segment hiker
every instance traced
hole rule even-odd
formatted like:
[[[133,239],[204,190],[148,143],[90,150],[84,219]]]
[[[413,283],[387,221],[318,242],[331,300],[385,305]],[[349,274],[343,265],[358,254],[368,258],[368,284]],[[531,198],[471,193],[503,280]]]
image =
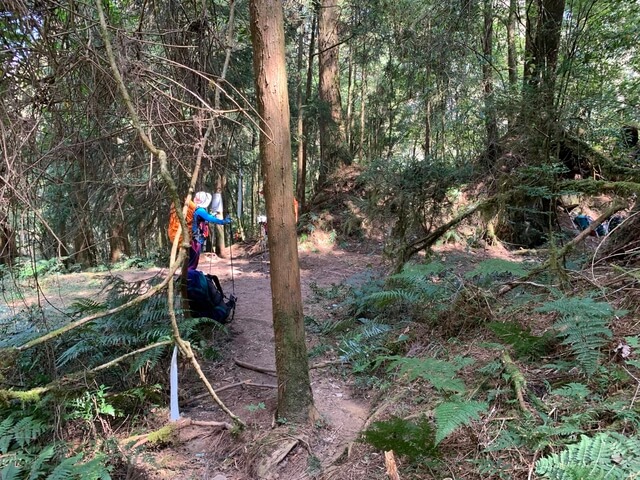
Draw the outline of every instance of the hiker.
[[[212,199],[212,194],[203,191],[195,193],[194,201],[196,207],[193,214],[191,246],[190,251],[188,269],[193,270],[197,269],[198,264],[201,251],[206,240],[209,236],[209,232],[208,223],[212,223],[220,225],[227,225],[231,223],[232,219],[228,216],[224,219],[220,219],[208,213],[207,209]]]

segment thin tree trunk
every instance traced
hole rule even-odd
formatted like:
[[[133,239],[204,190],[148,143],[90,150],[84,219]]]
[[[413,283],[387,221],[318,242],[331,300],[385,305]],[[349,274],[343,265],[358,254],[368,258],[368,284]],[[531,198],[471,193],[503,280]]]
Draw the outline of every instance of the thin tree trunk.
[[[278,0],[250,0],[250,17],[258,113],[260,117],[260,150],[264,179],[267,220],[269,227],[268,244],[271,263],[271,280],[276,366],[278,378],[278,399],[277,416],[298,423],[306,423],[315,419],[316,412],[313,403],[304,328],[299,266],[294,214],[289,107],[287,87],[284,30],[282,3]]]
[[[358,153],[359,159],[361,163],[364,158],[365,134],[366,118],[365,114],[366,96],[366,89],[367,79],[365,65],[362,66],[361,74],[360,95],[361,99],[360,106],[360,131]]]
[[[304,186],[304,179],[306,175],[304,161],[304,116],[303,111],[305,100],[303,96],[302,81],[303,58],[304,40],[306,33],[305,22],[301,21],[300,30],[298,40],[298,46],[296,67],[296,87],[297,113],[296,131],[297,135],[297,165],[296,188],[296,195],[299,205],[303,205],[305,193]]]
[[[507,54],[508,76],[510,89],[515,92],[517,85],[517,70],[516,47],[516,20],[518,16],[518,0],[510,0],[507,24]],[[508,113],[508,122],[510,129],[515,124],[515,113],[514,109],[510,109]]]
[[[306,182],[308,159],[309,128],[310,122],[307,116],[303,116],[303,134],[301,139],[302,145],[302,151],[301,164],[299,164],[297,190],[297,196],[299,203],[299,210],[304,211],[306,207]],[[311,32],[308,51],[308,59],[305,92],[305,102],[309,102],[312,94],[313,76],[314,54],[317,23],[317,16],[313,15],[311,26]]]
[[[214,101],[214,108],[220,111],[220,95],[221,93],[220,84],[225,81],[230,62],[233,44],[234,13],[235,5],[235,0],[229,0],[229,16],[227,24],[225,40],[225,58],[220,76],[217,84]],[[226,257],[224,226],[216,224],[213,230],[215,233],[215,251],[216,255],[222,258]],[[226,165],[229,160],[227,154],[223,167],[219,169],[216,180],[215,193],[220,194],[224,200],[224,190],[227,182],[226,173]],[[215,215],[219,218],[224,218],[224,212],[220,212]],[[231,243],[234,240],[230,239]]]
[[[351,136],[352,114],[353,81],[354,76],[353,53],[352,43],[350,41],[348,48],[348,64],[347,89],[346,110],[345,133],[345,137],[347,146],[351,147]]]
[[[484,25],[483,48],[483,63],[482,68],[484,88],[485,118],[486,140],[486,148],[491,160],[495,160],[496,146],[498,138],[498,131],[495,104],[493,93],[493,63],[492,59],[493,41],[493,9],[492,0],[484,0]]]

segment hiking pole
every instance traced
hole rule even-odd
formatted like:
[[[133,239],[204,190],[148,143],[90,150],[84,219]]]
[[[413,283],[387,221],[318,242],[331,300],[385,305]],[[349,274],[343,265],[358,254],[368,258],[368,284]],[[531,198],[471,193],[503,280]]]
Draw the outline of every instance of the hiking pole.
[[[231,296],[234,302],[231,317],[231,321],[233,321],[235,316],[235,308],[237,300],[235,293],[235,282],[234,278],[233,257],[232,251],[233,235],[233,230],[232,223],[229,223],[230,238],[229,242],[230,260],[231,275],[232,283],[232,292]]]
[[[232,293],[235,297],[235,285],[234,278],[233,257],[232,251],[233,235],[233,230],[232,223],[229,223],[230,237],[229,245],[230,257],[231,278],[232,280]]]

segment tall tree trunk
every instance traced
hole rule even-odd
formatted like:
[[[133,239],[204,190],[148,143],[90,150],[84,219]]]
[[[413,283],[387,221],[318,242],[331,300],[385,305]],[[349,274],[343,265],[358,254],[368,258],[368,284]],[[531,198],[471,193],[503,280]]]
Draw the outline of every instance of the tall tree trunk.
[[[15,235],[10,223],[8,220],[8,216],[2,212],[0,212],[0,264],[11,265],[18,253],[15,239]]]
[[[304,20],[300,24],[299,30],[297,56],[296,69],[296,97],[297,109],[296,132],[297,141],[296,170],[296,196],[299,204],[303,205],[304,201],[305,191],[303,185],[306,174],[304,162],[304,116],[303,111],[305,100],[303,93],[303,76],[302,72],[303,68],[303,59],[304,41],[306,34],[306,24]]]
[[[128,256],[131,254],[129,241],[126,234],[126,224],[123,220],[119,222],[115,222],[110,225],[109,239],[110,253],[110,262],[115,263],[122,259],[123,256]]]
[[[493,9],[492,0],[484,0],[484,24],[483,47],[483,62],[482,69],[484,89],[485,117],[486,141],[486,149],[490,160],[495,160],[498,131],[495,104],[495,100],[493,94],[493,62],[492,58],[493,42]]]
[[[299,210],[303,212],[306,207],[306,182],[308,159],[309,127],[310,121],[307,115],[303,115],[303,123],[302,127],[303,133],[301,139],[301,145],[302,149],[301,154],[298,158],[297,197],[299,202]],[[315,13],[312,18],[309,44],[308,51],[308,58],[305,91],[305,103],[310,101],[312,93],[313,77],[313,63],[317,23],[317,18]]]
[[[276,368],[278,377],[278,400],[277,415],[290,421],[304,423],[314,419],[316,414],[310,383],[307,352],[305,338],[293,198],[289,107],[287,85],[283,15],[282,3],[278,0],[250,0],[250,15],[257,103],[260,120],[260,156],[263,170],[268,223],[269,227],[268,244],[271,262],[271,282],[275,345]]]
[[[353,50],[352,43],[349,41],[348,50],[348,64],[347,87],[346,112],[345,131],[345,139],[350,152],[351,150],[351,140],[352,112],[353,89],[354,77]]]
[[[214,108],[219,111],[221,107],[220,95],[221,91],[220,86],[226,79],[230,62],[233,45],[233,34],[235,11],[235,0],[229,0],[229,16],[226,29],[225,42],[225,58],[222,69],[215,92],[214,103]],[[222,258],[226,258],[225,239],[225,231],[223,225],[215,225],[213,232],[215,232],[215,251],[216,255]],[[226,167],[229,161],[229,156],[225,155],[224,159],[225,161],[223,166],[219,166],[216,178],[215,193],[220,194],[224,200],[224,192],[227,182],[226,173],[227,169]],[[219,219],[224,217],[224,212],[220,212],[216,215]],[[232,238],[229,242],[233,242]]]
[[[361,163],[364,158],[365,135],[366,119],[365,113],[366,111],[365,104],[366,106],[366,85],[367,83],[366,68],[363,64],[361,71],[360,96],[360,134],[359,139],[358,156]]]
[[[318,16],[319,77],[319,95],[321,103],[321,110],[319,119],[321,162],[318,182],[320,186],[325,184],[329,175],[333,173],[341,166],[351,162],[346,145],[346,140],[342,114],[342,109],[340,92],[338,27],[339,21],[339,6],[337,0],[320,0]]]
[[[546,118],[542,121],[550,122],[554,120],[553,103],[556,73],[561,31],[565,5],[565,0],[535,0],[530,2],[527,9],[525,56],[525,64],[523,76],[524,108],[525,118],[535,116]]]
[[[517,85],[517,65],[516,50],[516,22],[518,15],[518,0],[510,0],[507,22],[507,59],[509,88],[515,93]],[[513,127],[515,120],[515,110],[510,107],[508,114],[508,120],[509,128]]]

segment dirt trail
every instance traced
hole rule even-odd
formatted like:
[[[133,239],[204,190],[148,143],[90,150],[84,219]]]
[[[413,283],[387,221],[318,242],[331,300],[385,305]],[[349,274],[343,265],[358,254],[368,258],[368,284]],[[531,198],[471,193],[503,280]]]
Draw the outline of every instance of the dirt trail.
[[[174,448],[157,452],[156,464],[165,466],[155,472],[155,478],[178,480],[194,478],[224,480],[242,480],[250,478],[244,465],[240,465],[247,442],[254,442],[273,427],[276,402],[275,375],[240,367],[235,360],[268,369],[275,369],[270,282],[268,257],[260,256],[233,258],[233,279],[229,259],[203,257],[199,267],[203,272],[218,274],[226,294],[233,293],[239,298],[236,313],[228,333],[214,332],[214,343],[223,357],[216,362],[204,362],[203,369],[216,389],[246,381],[263,386],[237,386],[220,392],[219,396],[226,405],[250,426],[250,431],[233,440],[228,433],[209,433],[201,427],[188,428],[181,431],[180,443]],[[315,404],[323,419],[316,427],[316,431],[306,448],[299,446],[287,456],[269,478],[296,479],[319,473],[336,460],[356,437],[369,414],[368,400],[355,395],[337,367],[311,369],[312,386]],[[371,265],[374,256],[337,250],[321,251],[300,251],[301,280],[305,314],[321,322],[331,316],[332,305],[318,300],[313,292],[354,278]],[[191,379],[186,387],[183,375],[181,415],[198,420],[229,420],[209,398],[203,398],[203,386]],[[312,359],[311,364],[338,357],[335,352],[330,352],[321,358]],[[308,333],[308,344],[317,344],[317,338]]]
[[[190,426],[180,430],[178,441],[167,447],[143,451],[132,458],[137,474],[126,478],[168,480],[244,480],[253,478],[247,471],[247,451],[273,428],[276,403],[275,374],[262,373],[239,366],[235,360],[274,370],[275,365],[268,255],[250,257],[234,246],[233,260],[203,254],[199,268],[205,273],[218,274],[226,294],[234,293],[238,298],[235,318],[226,331],[212,329],[211,345],[201,346],[201,352],[212,345],[218,356],[210,360],[200,354],[199,359],[204,372],[226,406],[250,426],[240,436],[201,426]],[[290,479],[313,478],[336,460],[356,437],[369,414],[369,400],[355,395],[338,365],[310,370],[315,405],[324,420],[315,426],[305,445],[299,445],[279,464],[271,478]],[[300,249],[301,284],[305,315],[320,323],[331,319],[335,309],[331,299],[316,295],[319,290],[345,282],[357,282],[360,274],[378,262],[379,256],[341,250],[332,245],[325,248],[315,244],[311,250]],[[7,303],[0,316],[11,316],[34,303],[63,310],[80,297],[91,297],[99,290],[109,273],[79,273],[52,277],[43,283],[45,295],[38,295],[36,288],[25,288],[23,296]],[[192,367],[182,365],[180,369],[180,408],[182,417],[205,421],[231,421],[228,417],[205,393],[205,388],[195,376]],[[166,270],[155,268],[112,272],[128,281],[143,281],[157,275],[164,275]],[[338,359],[338,353],[329,350],[309,360],[311,364]],[[161,426],[168,420],[168,409],[158,409],[157,418],[150,425]],[[310,349],[324,340],[307,331],[307,339]],[[254,385],[232,386],[248,380]]]

